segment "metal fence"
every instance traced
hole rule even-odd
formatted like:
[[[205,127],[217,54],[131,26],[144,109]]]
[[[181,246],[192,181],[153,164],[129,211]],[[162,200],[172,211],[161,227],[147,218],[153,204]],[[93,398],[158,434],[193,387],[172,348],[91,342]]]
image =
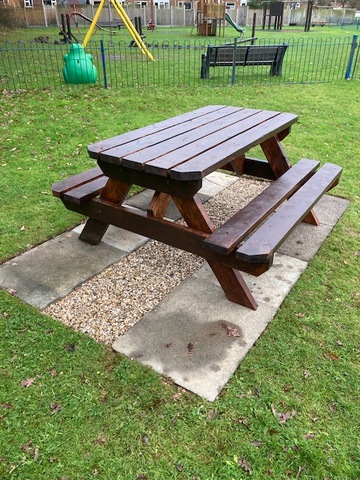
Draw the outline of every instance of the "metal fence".
[[[136,46],[132,46],[127,42],[91,42],[87,45],[86,52],[92,55],[94,64],[97,69],[97,86],[108,88],[135,87],[160,87],[245,85],[260,84],[321,83],[350,79],[357,80],[359,76],[359,50],[358,35],[341,38],[295,38],[277,41],[288,45],[283,63],[281,76],[270,76],[270,67],[263,65],[245,66],[231,66],[210,68],[210,79],[201,78],[201,60],[210,42],[206,39],[182,42],[178,41],[155,43],[146,46],[156,61],[149,61]],[[63,76],[64,57],[69,51],[69,45],[63,44],[55,45],[33,41],[28,43],[22,42],[0,44],[0,87],[2,91],[19,91],[49,88],[68,88],[72,86],[66,84]],[[235,40],[213,39],[211,44],[231,43]],[[256,45],[263,45],[265,42],[256,41]]]

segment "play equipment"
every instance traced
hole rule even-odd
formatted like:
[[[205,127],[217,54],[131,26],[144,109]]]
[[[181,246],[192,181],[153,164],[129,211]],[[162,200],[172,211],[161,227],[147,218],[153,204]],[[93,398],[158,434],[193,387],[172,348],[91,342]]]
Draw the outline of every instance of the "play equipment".
[[[70,14],[70,17],[73,17],[75,22],[76,27],[78,28],[78,24],[76,18],[77,17],[79,17],[83,19],[87,22],[91,24],[93,20],[82,13],[80,12],[75,11]],[[114,34],[117,32],[113,31],[110,27],[110,29],[103,26],[98,23],[96,23],[96,28],[100,30]],[[120,22],[116,25],[119,30],[120,27]]]
[[[140,35],[139,34],[126,13],[119,0],[110,0],[110,2],[119,16],[125,26],[129,32],[133,40],[141,52],[146,55],[149,60],[154,61],[152,54],[148,50]],[[92,22],[86,35],[82,45],[85,48],[97,24],[102,10],[104,6],[106,0],[101,0],[100,4],[97,10]]]
[[[74,40],[77,44],[79,42],[78,41],[71,31],[70,18],[69,14],[63,15],[65,14],[61,14],[61,29],[59,33],[62,37],[61,41],[65,43],[66,43],[72,44]]]
[[[214,3],[213,0],[208,1],[206,0],[199,0],[197,4],[196,16],[197,32],[198,36],[216,36],[219,30],[220,35],[224,33],[225,15],[225,3]]]
[[[245,29],[237,24],[226,11],[226,6],[225,2],[215,3],[214,0],[199,0],[196,4],[196,16],[197,34],[200,36],[215,36],[219,33],[220,37],[225,31],[225,21],[226,21],[241,34],[245,32]]]
[[[96,83],[97,77],[97,72],[96,68],[93,64],[93,58],[91,54],[86,54],[82,45],[78,44],[71,44],[69,54],[64,55],[64,60],[65,64],[63,68],[63,74],[66,84],[77,84]]]
[[[274,30],[280,30],[282,29],[284,9],[284,2],[278,1],[263,1],[263,16],[262,29],[265,30],[266,21],[268,21],[268,29],[270,29],[271,25],[273,19]]]
[[[225,18],[228,23],[240,33],[245,33],[246,31],[246,29],[240,26],[234,22],[230,15],[226,12],[225,14]]]

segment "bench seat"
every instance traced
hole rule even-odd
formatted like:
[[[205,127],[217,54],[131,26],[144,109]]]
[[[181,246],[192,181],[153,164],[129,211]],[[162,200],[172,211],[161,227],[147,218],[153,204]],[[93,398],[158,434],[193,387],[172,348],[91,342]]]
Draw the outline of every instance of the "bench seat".
[[[282,65],[285,53],[288,47],[288,44],[272,45],[227,45],[215,46],[209,45],[206,54],[202,54],[201,78],[209,79],[210,73],[210,67],[237,66],[247,66],[270,65],[270,76],[281,76],[282,72]]]
[[[52,185],[52,192],[54,196],[63,200],[78,204],[83,204],[94,198],[100,194],[105,186],[108,179],[103,173],[99,167],[94,168],[72,176],[56,183]]]
[[[303,221],[320,198],[338,183],[342,170],[339,166],[328,163],[317,170],[319,162],[312,160],[302,159],[274,182],[257,197],[204,240],[203,247],[228,256],[235,249],[237,259],[254,265],[254,272],[261,271],[260,264],[271,266],[274,253],[299,223]]]

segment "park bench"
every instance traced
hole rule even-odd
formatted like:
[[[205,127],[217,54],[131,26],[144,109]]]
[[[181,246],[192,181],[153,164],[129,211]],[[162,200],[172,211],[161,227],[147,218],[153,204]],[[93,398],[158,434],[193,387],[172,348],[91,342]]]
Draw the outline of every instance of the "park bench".
[[[254,266],[254,273],[257,264],[262,272],[262,265],[271,266],[274,253],[301,221],[305,220],[312,208],[325,193],[337,185],[342,171],[341,167],[328,163],[316,171],[320,163],[314,160],[302,159],[274,182],[253,200],[221,226],[204,241],[204,247],[227,256],[236,249],[236,257]],[[314,223],[310,218],[310,223]]]
[[[209,71],[210,67],[216,67],[233,66],[233,65],[246,67],[247,66],[270,65],[270,76],[281,76],[282,72],[282,63],[288,44],[274,45],[227,45],[215,46],[209,45],[206,54],[202,54],[201,74],[201,78],[207,79],[210,75]]]

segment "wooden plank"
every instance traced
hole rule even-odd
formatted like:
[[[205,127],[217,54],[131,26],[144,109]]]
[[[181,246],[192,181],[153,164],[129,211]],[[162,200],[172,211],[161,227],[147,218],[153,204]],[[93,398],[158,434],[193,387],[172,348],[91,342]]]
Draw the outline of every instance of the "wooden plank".
[[[52,191],[54,196],[59,198],[66,192],[73,188],[84,184],[102,176],[103,176],[103,173],[99,167],[95,167],[95,168],[79,173],[53,184],[52,187]]]
[[[322,195],[338,183],[342,171],[341,167],[328,163],[321,168],[278,210],[247,239],[242,246],[237,249],[237,258],[252,263],[267,263],[277,249],[313,207]]]
[[[63,202],[68,209],[90,217],[95,220],[105,222],[147,237],[200,256],[207,260],[214,261],[219,263],[241,271],[250,273],[255,276],[259,276],[271,267],[271,263],[268,265],[262,264],[249,264],[240,260],[235,257],[235,251],[227,256],[224,256],[212,251],[203,249],[202,246],[204,240],[209,234],[171,221],[154,217],[141,210],[130,206],[114,205],[99,198],[95,198],[84,204],[80,205],[69,202]]]
[[[192,159],[183,161],[172,168],[170,172],[170,177],[183,180],[201,178],[231,161],[242,153],[272,137],[296,122],[297,116],[290,113],[279,113],[279,114],[264,121],[251,129],[234,136],[220,144]]]
[[[296,164],[281,177],[255,198],[241,210],[233,216],[204,241],[204,248],[211,249],[224,255],[226,255],[230,252],[266,218],[286,199],[288,198],[307,181],[319,165],[319,161],[302,159]]]
[[[143,164],[155,155],[150,152],[156,152],[160,149],[171,150],[182,144],[184,138],[188,137],[190,133],[195,137],[198,127],[205,126],[215,120],[220,122],[230,114],[238,112],[240,108],[230,107],[225,107],[220,110],[192,119],[188,121],[149,135],[137,138],[136,140],[111,148],[100,154],[100,158],[105,161],[116,164],[121,164],[134,169],[143,170]]]
[[[172,176],[172,172],[180,168],[186,171],[188,165],[198,165],[200,173],[198,173],[193,176],[191,170],[184,176],[179,176],[179,179],[184,180],[195,178],[202,178],[206,175],[201,173],[203,158],[207,158],[207,165],[213,164],[213,160],[219,159],[223,165],[225,162],[221,153],[223,145],[228,144],[235,159],[244,152],[236,150],[237,144],[237,136],[244,134],[246,139],[252,130],[262,126],[267,120],[276,118],[279,114],[278,112],[264,111],[258,111],[254,114],[243,118],[239,115],[238,121],[235,122],[222,129],[214,129],[208,136],[204,131],[204,136],[197,141],[183,146],[172,152],[163,155],[157,159],[149,162],[145,165],[145,171],[158,175],[168,175]],[[216,158],[213,154],[214,150],[219,154]],[[217,167],[213,167],[209,172],[217,169]]]
[[[99,195],[105,186],[108,180],[108,177],[103,176],[96,179],[92,181],[70,190],[64,193],[62,196],[66,201],[74,202],[80,204],[85,202]]]
[[[203,151],[206,145],[210,140],[211,135],[216,135],[218,140],[222,138],[227,127],[233,126],[240,121],[251,117],[260,111],[252,109],[238,109],[223,117],[213,116],[212,120],[201,125],[192,127],[193,121],[185,131],[183,127],[179,130],[171,137],[160,138],[156,135],[156,142],[149,146],[124,156],[122,163],[125,167],[140,169],[153,172],[156,168],[156,174],[160,174],[167,175],[167,171],[173,164],[173,159],[179,149],[183,150],[187,145],[192,157]]]
[[[225,106],[217,105],[212,105],[200,108],[192,112],[188,112],[166,120],[125,133],[116,136],[93,144],[88,146],[88,152],[91,158],[97,159],[100,153],[117,146],[155,133],[182,123],[193,120],[194,118],[202,116],[214,111],[221,110]]]
[[[111,178],[116,178],[132,184],[169,194],[173,194],[183,198],[191,198],[202,188],[202,180],[179,181],[164,177],[153,175],[143,171],[138,171],[105,162],[99,160],[98,162],[105,175]]]

